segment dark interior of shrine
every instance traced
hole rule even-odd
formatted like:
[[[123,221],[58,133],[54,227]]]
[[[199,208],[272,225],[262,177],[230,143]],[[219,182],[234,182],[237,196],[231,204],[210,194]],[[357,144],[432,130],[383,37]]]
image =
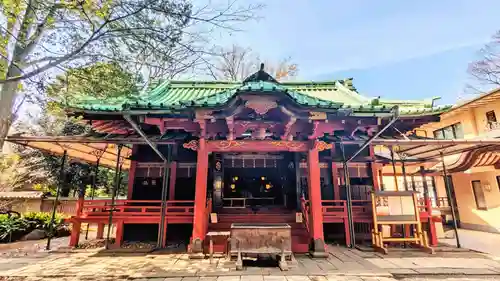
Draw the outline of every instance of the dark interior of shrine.
[[[297,201],[296,180],[293,158],[293,153],[247,153],[230,154],[216,155],[215,158],[220,160],[223,167],[220,172],[214,171],[212,177],[218,177],[222,180],[220,196],[214,196],[214,200],[217,206],[232,207],[248,207],[275,207],[292,209],[296,208]]]
[[[249,204],[263,206],[278,206],[290,208],[295,208],[296,200],[295,177],[293,173],[286,169],[281,169],[273,167],[267,168],[226,168],[224,175],[224,192],[223,196],[224,200],[230,200],[230,198],[250,198]]]

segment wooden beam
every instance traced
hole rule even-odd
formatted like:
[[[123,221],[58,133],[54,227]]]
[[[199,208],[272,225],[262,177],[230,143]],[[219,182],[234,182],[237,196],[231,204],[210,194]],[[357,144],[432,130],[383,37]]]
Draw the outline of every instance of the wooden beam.
[[[301,152],[306,152],[308,149],[308,143],[301,141],[290,141],[252,140],[239,140],[227,141],[223,140],[221,141],[207,141],[207,150],[211,152],[271,152],[278,151]]]

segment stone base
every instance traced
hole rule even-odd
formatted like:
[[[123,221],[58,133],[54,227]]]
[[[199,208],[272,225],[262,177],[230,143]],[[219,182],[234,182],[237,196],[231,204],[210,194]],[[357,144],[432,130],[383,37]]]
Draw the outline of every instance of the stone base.
[[[190,246],[189,247],[189,257],[193,259],[203,259],[205,256],[203,252],[203,242],[201,239],[197,238],[198,239],[193,240]]]
[[[310,250],[309,252],[312,258],[326,258],[329,256],[325,249],[325,244],[323,240],[321,239],[317,239],[313,241],[312,241],[310,246]]]
[[[188,255],[190,259],[204,259],[205,257],[206,256],[202,253],[189,253],[189,255]]]

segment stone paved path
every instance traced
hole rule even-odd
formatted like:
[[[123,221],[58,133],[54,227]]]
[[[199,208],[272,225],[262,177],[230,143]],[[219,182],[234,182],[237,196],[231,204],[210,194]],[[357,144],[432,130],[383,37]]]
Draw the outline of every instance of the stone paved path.
[[[273,265],[256,267],[250,260],[246,263],[243,271],[236,271],[234,262],[225,259],[203,260],[190,260],[186,254],[148,254],[106,253],[95,251],[64,253],[52,253],[41,256],[0,258],[0,280],[104,280],[201,281],[322,281],[345,280],[392,280],[383,278],[415,276],[419,274],[426,275],[481,275],[487,277],[500,277],[500,262],[474,252],[439,253],[431,256],[419,251],[395,251],[387,255],[333,246],[329,248],[330,258],[313,260],[306,256],[298,256],[289,263],[290,271],[281,271]]]
[[[39,277],[0,277],[0,281],[50,281],[48,280],[65,281],[83,280],[88,281],[92,280],[107,281],[129,281],[133,280],[138,281],[432,281],[436,281],[440,280],[447,281],[500,281],[500,277],[449,277],[445,276],[433,277],[418,277],[398,279],[392,277],[354,276],[336,276],[332,275],[330,276],[231,276],[209,277],[190,277],[178,278],[174,277],[164,278],[150,278],[144,279],[116,278],[74,277],[49,278]]]
[[[462,247],[486,253],[496,257],[500,259],[500,234],[483,232],[464,229],[459,229],[459,234],[460,242]],[[456,241],[454,237],[454,231],[447,231],[446,236],[452,238],[444,239],[440,239],[440,243],[441,242],[454,246],[456,245]]]

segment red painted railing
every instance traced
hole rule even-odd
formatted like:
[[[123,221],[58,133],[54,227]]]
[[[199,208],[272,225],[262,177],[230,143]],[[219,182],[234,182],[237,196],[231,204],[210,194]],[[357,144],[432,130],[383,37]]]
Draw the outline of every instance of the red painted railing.
[[[347,217],[347,204],[346,200],[322,200],[322,209],[324,217],[333,218],[343,218]],[[352,210],[353,220],[361,222],[367,220],[367,222],[373,218],[371,200],[352,200]],[[420,215],[423,219],[432,216],[432,210],[436,208],[431,207],[431,201],[426,202],[422,199],[423,200],[419,200],[419,207]],[[305,200],[303,201],[306,203],[309,201]]]
[[[118,217],[127,216],[125,217],[138,216],[160,216],[161,210],[161,200],[115,200],[113,208],[113,216]],[[82,205],[80,214],[76,216],[83,218],[88,218],[100,216],[108,216],[112,206],[111,200],[85,200]],[[190,200],[172,200],[165,202],[167,203],[166,210],[166,214],[179,216],[188,215],[192,216],[194,211],[194,201]]]
[[[373,218],[372,211],[372,204],[371,200],[352,200],[352,210],[353,218],[362,220],[363,219],[371,219]]]
[[[341,218],[347,217],[347,208],[346,201],[344,200],[322,200],[322,207],[323,215],[325,216]]]

